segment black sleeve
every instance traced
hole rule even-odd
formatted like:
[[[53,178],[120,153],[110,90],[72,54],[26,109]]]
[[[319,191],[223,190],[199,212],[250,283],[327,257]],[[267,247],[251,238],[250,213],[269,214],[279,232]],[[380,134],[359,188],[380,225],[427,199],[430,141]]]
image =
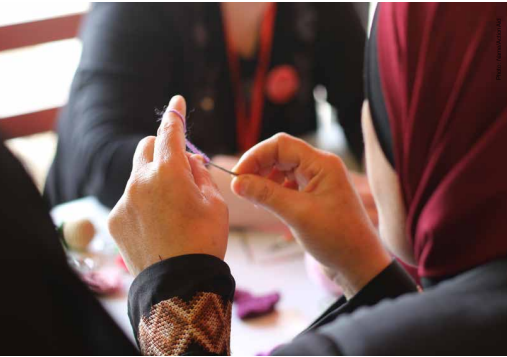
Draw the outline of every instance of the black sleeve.
[[[0,239],[2,247],[0,251],[0,270],[2,286],[0,297],[0,317],[4,325],[2,332],[2,353],[8,355],[136,355],[138,351],[83,283],[68,266],[65,254],[48,211],[37,189],[21,165],[0,142]]]
[[[328,329],[338,322],[341,316],[352,314],[360,308],[369,306],[373,306],[386,299],[393,299],[407,293],[418,292],[417,287],[412,279],[398,262],[394,261],[370,282],[348,302],[343,296],[336,302],[303,332],[290,343],[282,346],[276,349],[273,354],[276,355],[342,355],[339,343],[325,334],[320,333],[322,328]]]
[[[235,286],[234,280],[226,263],[214,256],[196,254],[177,257],[159,262],[143,271],[134,281],[129,294],[129,314],[136,338],[143,354],[178,355],[229,354],[231,309]],[[404,294],[417,291],[417,287],[411,278],[397,262],[393,262],[364,288],[350,300],[340,299],[292,342],[275,350],[277,355],[340,354],[340,348],[334,339],[320,333],[321,329],[331,326],[337,321],[339,316],[348,315],[360,308],[375,305],[383,300],[398,297]]]
[[[200,254],[175,257],[159,262],[146,269],[137,276],[132,285],[129,294],[129,315],[136,339],[142,353],[146,355],[217,355],[230,354],[230,331],[232,304],[235,288],[235,282],[226,263],[213,256]]]
[[[352,3],[343,3],[335,4],[327,3],[319,5],[319,32],[317,38],[317,81],[326,87],[328,102],[337,109],[339,122],[343,128],[349,147],[356,158],[360,163],[364,152],[360,116],[362,103],[364,98],[363,85],[363,69],[366,34],[359,17]]]
[[[180,90],[174,69],[177,54],[181,52],[180,37],[171,18],[176,17],[172,5],[160,4],[104,3],[95,4],[85,20],[81,33],[83,44],[83,53],[74,79],[68,104],[59,118],[59,144],[55,161],[49,180],[54,180],[53,176],[58,176],[58,182],[48,186],[48,195],[52,205],[87,195],[97,196],[102,203],[112,208],[121,196],[131,171],[133,154],[139,141],[144,137],[156,133],[158,115],[156,111],[162,109],[172,95]],[[51,193],[58,190],[60,194]]]

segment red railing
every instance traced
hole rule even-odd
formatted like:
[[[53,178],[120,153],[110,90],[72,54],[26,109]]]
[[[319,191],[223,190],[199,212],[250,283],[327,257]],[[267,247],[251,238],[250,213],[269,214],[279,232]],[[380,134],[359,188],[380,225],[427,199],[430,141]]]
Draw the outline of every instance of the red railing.
[[[83,16],[82,14],[76,14],[49,19],[18,24],[0,27],[0,51],[4,51],[14,49],[61,40],[70,39],[76,37],[78,32],[79,26]],[[55,125],[56,116],[60,108],[53,108],[49,109],[5,118],[0,118],[0,131],[2,138],[7,139],[53,130]]]

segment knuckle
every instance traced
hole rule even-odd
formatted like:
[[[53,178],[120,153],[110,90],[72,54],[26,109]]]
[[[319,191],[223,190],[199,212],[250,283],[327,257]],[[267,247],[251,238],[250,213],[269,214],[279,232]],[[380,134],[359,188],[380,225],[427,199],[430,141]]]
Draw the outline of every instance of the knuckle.
[[[153,136],[149,136],[140,140],[137,146],[135,151],[133,160],[134,166],[138,163],[144,162],[143,161],[143,157],[147,154],[150,149],[153,150],[154,143],[155,141],[155,137]]]
[[[180,119],[178,118],[171,118],[170,120],[166,120],[162,125],[161,128],[162,132],[166,135],[170,135],[174,134],[177,130],[183,130],[183,127]]]
[[[323,157],[326,163],[331,167],[335,169],[343,170],[345,169],[345,165],[342,159],[338,156],[334,154],[323,151],[322,150]]]
[[[109,232],[110,233],[112,237],[117,237],[118,235],[120,224],[120,218],[118,212],[118,205],[113,208],[113,209],[110,214],[109,214],[107,223]]]
[[[144,149],[156,140],[155,136],[147,136],[140,140],[140,141],[138,144],[138,148]]]
[[[282,132],[275,135],[275,137],[276,141],[280,144],[285,143],[294,138],[288,134],[284,132]]]
[[[170,151],[167,151],[167,156],[164,161],[159,162],[155,163],[155,171],[158,176],[163,177],[164,177],[170,174],[175,169],[172,169],[171,165],[171,161],[173,158]]]
[[[280,152],[284,152],[287,151],[288,147],[293,143],[294,139],[294,137],[293,137],[288,134],[284,132],[283,132],[276,134],[274,138],[276,142],[278,148],[278,152],[277,157],[281,156],[280,155]]]
[[[130,178],[128,182],[125,190],[125,194],[131,199],[135,202],[136,198],[141,196],[142,195],[144,190],[144,186],[143,181],[140,176],[136,175]]]
[[[262,202],[269,202],[273,195],[273,188],[269,185],[265,185],[257,192],[256,197],[257,201]]]

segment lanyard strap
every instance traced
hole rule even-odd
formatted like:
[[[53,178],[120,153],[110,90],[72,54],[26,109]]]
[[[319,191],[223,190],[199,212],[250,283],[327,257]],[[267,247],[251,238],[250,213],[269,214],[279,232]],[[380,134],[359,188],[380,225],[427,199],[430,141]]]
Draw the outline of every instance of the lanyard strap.
[[[264,91],[268,69],[270,61],[274,28],[274,23],[276,12],[276,3],[272,3],[266,10],[261,26],[260,37],[260,48],[258,61],[254,79],[250,112],[251,113],[247,113],[246,102],[241,83],[241,75],[239,58],[225,20],[224,27],[225,39],[233,89],[235,94],[236,132],[239,149],[243,152],[255,145],[259,141],[264,105]]]

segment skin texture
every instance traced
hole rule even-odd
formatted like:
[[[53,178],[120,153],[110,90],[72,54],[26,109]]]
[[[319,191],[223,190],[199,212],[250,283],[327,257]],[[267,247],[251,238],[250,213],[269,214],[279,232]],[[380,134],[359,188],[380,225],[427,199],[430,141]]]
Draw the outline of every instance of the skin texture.
[[[181,255],[204,253],[223,259],[226,251],[228,232],[228,208],[218,190],[204,164],[201,156],[188,154],[185,150],[185,140],[184,127],[180,117],[166,111],[156,137],[147,137],[140,142],[135,153],[132,172],[123,195],[110,214],[108,222],[110,232],[117,244],[130,272],[136,276],[144,269],[161,260]],[[186,107],[184,99],[180,96],[174,96],[169,104],[168,109],[175,109],[186,116]]]
[[[415,264],[412,245],[406,234],[406,210],[403,202],[400,183],[397,174],[386,158],[379,144],[373,125],[368,102],[366,100],[363,105],[362,114],[362,126],[365,144],[366,165],[371,188],[377,206],[379,218],[379,229],[380,235],[386,246],[397,256],[409,264]]]

